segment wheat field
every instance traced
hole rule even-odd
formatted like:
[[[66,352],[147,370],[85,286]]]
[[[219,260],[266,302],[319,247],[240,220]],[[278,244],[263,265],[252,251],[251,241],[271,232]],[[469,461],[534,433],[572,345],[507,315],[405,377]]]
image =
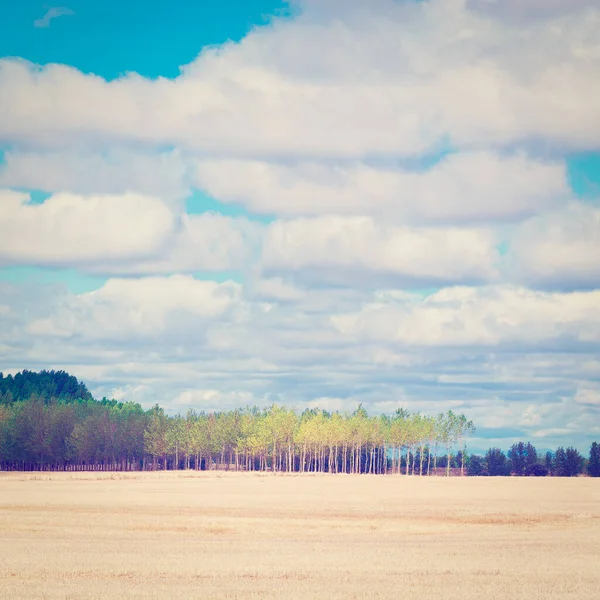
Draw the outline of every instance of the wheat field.
[[[79,599],[132,598],[270,599],[410,599],[560,600],[600,598],[600,481],[591,479],[436,478],[396,476],[282,475],[248,473],[167,472],[126,474],[70,473],[0,473],[0,598],[62,598]]]

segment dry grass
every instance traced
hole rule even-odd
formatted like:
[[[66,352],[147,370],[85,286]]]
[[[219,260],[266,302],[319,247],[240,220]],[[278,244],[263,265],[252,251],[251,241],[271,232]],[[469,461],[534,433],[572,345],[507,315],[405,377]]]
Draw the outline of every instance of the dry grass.
[[[412,478],[393,476],[292,476],[224,473],[56,474],[0,473],[0,598],[198,598],[373,599],[377,598],[456,599],[592,600],[600,595],[600,481],[591,479],[544,479]]]

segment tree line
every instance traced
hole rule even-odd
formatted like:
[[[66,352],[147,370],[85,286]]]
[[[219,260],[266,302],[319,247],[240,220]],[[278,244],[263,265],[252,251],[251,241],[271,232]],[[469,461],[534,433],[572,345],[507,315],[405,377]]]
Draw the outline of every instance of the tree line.
[[[500,449],[490,449],[484,457],[468,456],[465,441],[474,431],[474,424],[463,415],[450,411],[431,416],[399,409],[391,415],[370,416],[361,405],[352,413],[330,412],[318,409],[306,410],[300,414],[288,407],[275,405],[265,408],[252,407],[206,413],[189,410],[186,415],[169,416],[159,405],[145,411],[139,404],[105,399],[95,401],[85,386],[63,371],[23,372],[12,377],[0,375],[0,468],[27,470],[133,470],[222,469],[254,471],[352,473],[430,475],[434,474],[509,475],[541,474],[532,471],[543,467],[532,444],[516,444],[506,456]],[[552,456],[553,474],[578,474],[584,466],[574,459],[572,448],[560,449]],[[588,468],[591,475],[599,458],[591,455]],[[580,466],[572,473],[575,462]]]
[[[3,469],[36,470],[40,469],[63,470],[218,469],[258,471],[351,473],[397,473],[427,475],[438,472],[440,461],[449,475],[453,460],[460,460],[457,470],[466,471],[465,440],[474,427],[466,418],[451,411],[432,417],[400,410],[392,415],[369,416],[363,407],[346,414],[315,409],[305,410],[301,415],[287,407],[275,405],[265,408],[254,407],[207,413],[190,410],[186,415],[169,416],[158,405],[145,412],[139,404],[111,400],[67,402],[35,395],[28,399],[0,405],[0,464]],[[444,457],[438,457],[438,449],[444,451]]]
[[[519,442],[512,445],[506,454],[499,448],[490,448],[484,456],[476,455],[469,456],[467,474],[474,476],[548,476],[573,477],[585,472],[593,477],[600,477],[600,445],[596,442],[592,443],[588,460],[576,449],[572,447],[558,447],[555,452],[547,451],[541,456],[531,443]]]

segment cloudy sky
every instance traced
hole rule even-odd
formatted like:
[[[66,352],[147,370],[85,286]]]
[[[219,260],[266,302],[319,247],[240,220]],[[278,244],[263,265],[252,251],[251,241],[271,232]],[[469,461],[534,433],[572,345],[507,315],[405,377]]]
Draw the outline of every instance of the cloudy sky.
[[[400,406],[430,414],[450,408],[465,413],[478,426],[476,448],[528,438],[540,448],[571,444],[585,450],[600,434],[600,10],[598,0],[302,0],[289,4],[276,0],[165,1],[69,0],[63,7],[23,0],[0,5],[0,370],[63,368],[85,381],[95,395],[163,405],[171,412],[274,403],[345,410],[363,403],[372,413],[391,412]]]

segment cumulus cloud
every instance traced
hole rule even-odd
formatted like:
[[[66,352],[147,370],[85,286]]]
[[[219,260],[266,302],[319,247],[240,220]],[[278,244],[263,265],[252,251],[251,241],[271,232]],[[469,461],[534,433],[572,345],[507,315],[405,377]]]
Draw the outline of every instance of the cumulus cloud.
[[[278,164],[254,161],[202,161],[197,165],[196,184],[221,201],[242,203],[254,212],[285,214],[370,214],[403,222],[428,221],[446,222],[459,221],[508,220],[539,212],[571,196],[563,163],[544,163],[521,155],[503,157],[485,152],[453,154],[426,170],[405,170],[371,167],[363,163],[333,165],[325,163]]]
[[[508,264],[511,276],[530,285],[554,288],[597,288],[600,284],[600,207],[591,204],[573,203],[562,210],[548,212],[526,222],[518,228],[511,242]]]
[[[408,300],[396,302],[376,302],[365,305],[358,312],[331,317],[332,322],[341,334],[360,340],[373,340],[412,346],[500,346],[534,348],[542,344],[591,345],[600,343],[600,291],[559,294],[552,294],[505,286],[493,286],[480,288],[455,287],[443,289],[422,300]]]
[[[3,210],[0,214],[0,265],[30,265],[60,267],[75,267],[84,272],[105,275],[126,274],[130,275],[188,273],[199,271],[236,270],[248,265],[258,253],[263,227],[244,218],[234,218],[211,212],[194,215],[179,215],[158,199],[131,193],[84,196],[66,193],[55,194],[41,204],[31,204],[29,194],[5,190],[0,192]]]
[[[162,245],[173,233],[175,222],[172,212],[158,199],[137,194],[83,196],[65,193],[55,194],[41,204],[31,204],[29,194],[0,190],[0,201],[2,208],[0,215],[0,264],[27,264],[56,266],[127,260],[155,255],[160,251]]]
[[[187,180],[187,166],[180,152],[176,150],[153,154],[121,148],[115,148],[103,153],[97,152],[87,149],[43,152],[37,151],[8,151],[4,153],[4,164],[0,164],[0,186],[41,190],[49,193],[68,192],[85,195],[94,194],[116,194],[132,192],[153,196],[174,203],[187,195],[189,191]]]
[[[268,229],[263,248],[262,265],[266,272],[303,271],[309,276],[360,285],[361,278],[368,272],[379,273],[407,283],[437,283],[493,280],[496,275],[495,266],[496,256],[494,236],[484,230],[440,228],[414,228],[387,226],[366,217],[328,217],[274,222]]]
[[[468,7],[476,11],[480,11],[484,13],[495,17],[506,18],[522,21],[528,21],[534,19],[543,19],[554,18],[566,13],[571,13],[589,8],[593,8],[597,7],[597,0],[529,0],[525,1],[521,0],[469,0]]]
[[[58,305],[49,319],[38,319],[30,327],[36,335],[75,336],[92,340],[114,335],[125,336],[163,335],[175,345],[192,334],[197,323],[210,327],[211,333],[204,342],[225,358],[233,347],[237,356],[267,359],[274,364],[285,358],[285,345],[293,352],[301,349],[306,357],[315,352],[353,351],[355,344],[362,357],[369,344],[381,351],[401,352],[400,348],[494,348],[503,352],[517,348],[538,353],[542,347],[570,351],[574,344],[582,350],[593,347],[600,339],[600,292],[545,293],[507,286],[488,286],[480,288],[450,287],[428,295],[383,290],[357,296],[352,292],[327,292],[331,302],[316,312],[308,296],[325,292],[308,290],[287,306],[249,297],[242,286],[233,282],[217,283],[178,275],[169,277],[146,277],[138,279],[111,279],[97,291],[68,297]],[[548,363],[532,357],[529,368],[548,368]],[[564,375],[576,364],[562,358]],[[462,382],[448,371],[445,382]],[[599,368],[590,363],[588,377]],[[583,373],[584,365],[579,363],[576,368]],[[168,318],[178,316],[182,318],[171,322]]]
[[[584,388],[577,389],[577,392],[573,399],[575,403],[588,407],[592,407],[600,410],[600,388]]]
[[[307,297],[307,291],[287,281],[280,277],[274,277],[270,278],[259,278],[254,284],[252,289],[254,296],[263,299],[280,302],[298,301]]]
[[[215,213],[208,212],[196,215],[182,214],[179,220],[179,227],[159,256],[149,255],[140,259],[116,263],[101,262],[87,266],[85,270],[90,273],[140,275],[180,273],[191,273],[199,271],[214,272],[236,270],[249,267],[258,255],[263,227],[259,224],[244,218],[234,218]]]
[[[38,336],[73,337],[94,340],[120,340],[134,338],[151,338],[159,334],[168,335],[185,332],[191,336],[201,333],[204,322],[217,318],[237,302],[240,294],[239,285],[232,282],[220,283],[196,280],[192,276],[176,275],[169,277],[146,277],[138,279],[110,279],[98,290],[69,298],[51,317],[34,321],[27,327],[30,334]]]
[[[359,158],[371,155],[417,155],[449,144],[456,148],[503,147],[526,142],[573,149],[595,148],[600,134],[599,108],[595,100],[600,94],[600,9],[566,15],[560,22],[540,20],[526,25],[492,19],[480,11],[470,10],[465,0],[440,0],[433,2],[380,2],[372,11],[344,11],[339,4],[331,18],[321,22],[311,16],[312,4],[297,18],[254,31],[239,43],[206,50],[175,79],[148,80],[134,74],[110,82],[59,64],[38,68],[21,61],[3,60],[0,64],[0,138],[4,143],[45,145],[126,141],[156,145],[173,144],[206,152],[253,156],[281,155]]]
[[[187,408],[193,408],[206,411],[213,411],[230,410],[247,406],[267,406],[277,401],[277,397],[269,396],[260,397],[248,390],[235,390],[227,391],[216,389],[193,389],[183,391],[174,398],[173,405],[181,410]]]

